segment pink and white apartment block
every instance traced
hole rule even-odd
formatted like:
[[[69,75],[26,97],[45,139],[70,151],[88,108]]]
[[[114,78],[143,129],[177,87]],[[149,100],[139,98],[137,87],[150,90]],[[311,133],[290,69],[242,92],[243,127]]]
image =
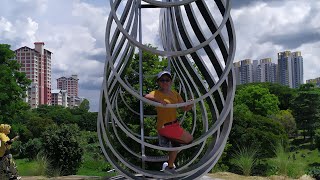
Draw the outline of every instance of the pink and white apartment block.
[[[51,91],[52,95],[52,105],[59,105],[64,107],[68,107],[68,100],[67,91],[65,90],[56,89]]]
[[[21,65],[20,72],[25,72],[28,79],[33,80],[28,90],[28,96],[26,100],[32,108],[37,108],[39,105],[44,104],[51,105],[51,59],[52,53],[48,50],[44,49],[44,42],[34,42],[35,48],[33,49],[26,46],[20,48],[15,51],[16,59]]]
[[[64,91],[67,91],[67,103],[69,108],[73,108],[78,107],[81,103],[83,99],[83,98],[78,97],[79,92],[78,83],[79,80],[77,75],[71,75],[71,77],[61,77],[57,79],[57,89]]]
[[[79,80],[77,75],[70,75],[72,76],[67,78],[65,77],[61,77],[57,79],[57,89],[66,90],[67,90],[68,96],[73,96],[78,97],[78,82]]]

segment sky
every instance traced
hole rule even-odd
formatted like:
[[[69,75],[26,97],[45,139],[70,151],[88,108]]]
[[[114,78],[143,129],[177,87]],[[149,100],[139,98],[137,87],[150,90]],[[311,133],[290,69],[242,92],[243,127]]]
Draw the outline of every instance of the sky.
[[[90,102],[90,111],[98,111],[101,85],[103,78],[105,58],[105,33],[106,21],[110,12],[109,0],[0,0],[0,44],[10,44],[12,51],[24,46],[34,48],[34,42],[45,42],[45,48],[53,53],[52,62],[52,88],[56,88],[56,79],[62,76],[68,77],[77,73],[79,80],[79,96],[87,98]],[[235,28],[237,47],[234,62],[245,59],[258,60],[264,58],[272,58],[273,62],[277,63],[277,53],[284,51],[301,51],[304,61],[304,80],[320,77],[320,0],[232,0],[231,14]],[[151,8],[142,12],[150,15],[142,17],[145,24],[143,28],[144,42],[159,47],[158,22],[157,16],[151,15],[157,11]]]

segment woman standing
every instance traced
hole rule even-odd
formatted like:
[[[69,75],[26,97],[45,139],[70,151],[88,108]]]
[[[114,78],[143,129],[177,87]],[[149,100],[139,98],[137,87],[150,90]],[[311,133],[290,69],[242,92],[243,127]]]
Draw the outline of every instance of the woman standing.
[[[157,129],[159,136],[159,142],[160,146],[170,146],[168,141],[171,141],[172,146],[178,146],[178,144],[187,144],[191,143],[193,139],[192,135],[181,127],[179,122],[177,119],[177,108],[156,107],[157,113]],[[158,102],[164,105],[168,104],[172,104],[183,103],[184,101],[179,93],[171,89],[172,81],[172,77],[170,71],[161,71],[157,76],[157,81],[159,88],[158,90],[155,90],[144,96],[146,98],[153,101]],[[163,171],[170,174],[176,173],[174,165],[175,160],[177,156],[178,151],[170,151],[169,154],[168,166]],[[185,111],[191,110],[193,105],[191,104],[181,108]]]

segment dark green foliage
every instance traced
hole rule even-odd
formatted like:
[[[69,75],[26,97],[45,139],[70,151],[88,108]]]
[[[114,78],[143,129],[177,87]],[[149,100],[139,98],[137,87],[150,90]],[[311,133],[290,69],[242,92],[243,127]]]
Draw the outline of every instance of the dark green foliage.
[[[26,144],[22,145],[21,152],[19,156],[21,158],[25,158],[32,159],[36,158],[37,154],[41,151],[42,147],[42,143],[40,139],[38,138],[34,138],[36,139],[30,139]]]
[[[320,129],[317,129],[315,132],[315,143],[316,149],[317,147],[320,152]]]
[[[280,141],[284,142],[287,146],[288,142],[288,137],[282,124],[271,117],[279,112],[279,101],[276,95],[270,93],[268,89],[259,84],[250,84],[241,86],[236,92],[234,108],[234,118],[233,125],[229,137],[229,142],[232,148],[227,149],[227,154],[222,161],[229,166],[231,172],[236,172],[237,170],[230,162],[232,152],[235,150],[235,147],[246,145],[258,149],[257,156],[258,163],[263,159],[274,156],[273,147]],[[265,172],[264,166],[260,165],[262,169],[256,172],[266,173]]]
[[[270,93],[276,95],[278,98],[280,103],[279,105],[279,109],[281,110],[285,110],[290,109],[291,105],[291,101],[295,98],[297,94],[297,90],[292,88],[287,87],[289,86],[284,86],[280,84],[275,83],[271,83],[267,82],[269,83],[258,83],[263,87],[268,88]]]
[[[305,139],[308,135],[312,140],[314,133],[315,130],[320,127],[320,92],[319,88],[317,88],[312,84],[305,84],[300,86],[297,97],[294,100],[292,106],[293,113],[295,117],[298,129],[303,130],[303,135]]]
[[[78,124],[78,125],[81,130],[90,131],[97,131],[97,119],[98,113],[96,112],[86,112],[82,114],[77,116],[76,120],[75,118],[75,123]]]
[[[26,123],[28,128],[31,132],[33,135],[33,137],[40,137],[42,133],[46,130],[46,128],[54,124],[54,123],[50,118],[44,117],[43,118],[35,115],[36,116],[30,116],[27,122]]]
[[[12,138],[17,135],[19,135],[19,141],[26,142],[30,139],[34,138],[33,137],[32,132],[28,129],[27,125],[20,123],[16,123],[18,124],[13,124],[11,129],[11,133],[9,135],[10,138]]]
[[[9,123],[11,124],[16,115],[23,113],[23,111],[29,108],[27,104],[23,102],[22,97],[25,97],[27,88],[31,81],[27,79],[24,73],[19,72],[20,66],[16,60],[12,60],[14,57],[14,52],[10,49],[10,45],[4,44],[0,44],[0,123]]]
[[[233,127],[230,133],[229,138],[229,143],[233,145],[233,147],[243,144],[249,145],[255,147],[260,150],[258,153],[258,158],[264,158],[273,156],[273,147],[280,139],[287,143],[287,138],[286,133],[284,129],[280,123],[272,120],[272,119],[258,115],[256,115],[249,111],[245,105],[238,105],[234,107],[234,118]]]
[[[320,178],[320,167],[319,166],[317,167],[313,167],[309,169],[308,174],[317,180],[319,180]]]
[[[55,106],[41,105],[36,109],[34,110],[40,117],[45,118],[52,119],[53,121],[54,122],[59,125],[61,124],[65,124],[74,123],[74,118],[71,113],[68,109],[63,107],[64,106]]]
[[[77,137],[79,137],[80,133],[79,129],[77,125],[63,125],[59,126],[52,126],[45,131],[42,136],[43,146],[44,150],[44,154],[52,161],[51,165],[52,165],[54,169],[61,169],[62,175],[67,175],[76,174],[76,173],[82,162],[83,149],[78,141]]]

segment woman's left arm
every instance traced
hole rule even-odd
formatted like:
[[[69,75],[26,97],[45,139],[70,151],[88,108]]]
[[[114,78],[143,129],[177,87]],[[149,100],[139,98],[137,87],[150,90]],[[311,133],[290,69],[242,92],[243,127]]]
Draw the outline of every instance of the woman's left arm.
[[[193,105],[194,104],[190,104],[190,105],[183,106],[180,108],[184,111],[188,111],[192,109]],[[179,93],[177,93],[178,95],[178,100],[179,102],[177,103],[182,103],[186,102],[184,101]],[[186,101],[188,102],[194,100],[192,99],[188,100]]]

